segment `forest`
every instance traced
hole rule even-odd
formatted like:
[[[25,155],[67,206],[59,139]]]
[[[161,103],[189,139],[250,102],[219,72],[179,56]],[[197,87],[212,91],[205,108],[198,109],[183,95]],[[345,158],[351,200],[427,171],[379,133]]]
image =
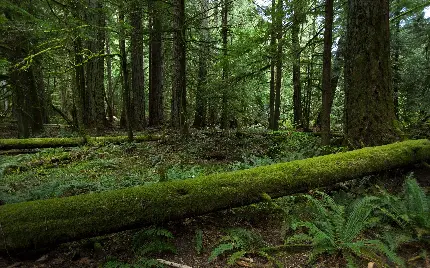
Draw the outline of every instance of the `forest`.
[[[0,267],[101,267],[105,268],[198,267],[430,267],[430,0],[46,0],[0,0],[0,197]]]

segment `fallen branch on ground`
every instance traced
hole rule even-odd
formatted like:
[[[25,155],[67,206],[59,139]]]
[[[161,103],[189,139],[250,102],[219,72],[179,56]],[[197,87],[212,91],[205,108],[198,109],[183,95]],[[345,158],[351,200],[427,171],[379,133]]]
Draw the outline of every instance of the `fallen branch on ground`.
[[[104,137],[88,137],[86,142],[84,138],[39,138],[17,139],[0,139],[0,150],[23,149],[40,148],[63,147],[72,147],[87,144],[110,143],[120,143],[127,142],[128,140],[127,136],[123,136],[111,137],[108,136]],[[134,137],[133,141],[137,142],[152,141],[161,139],[161,136],[157,135],[143,135]]]
[[[11,204],[0,206],[0,251],[16,251],[22,249],[35,249],[68,241],[105,234],[188,217],[197,216],[216,211],[264,201],[269,197],[275,198],[333,184],[374,173],[401,167],[430,160],[430,140],[417,140],[376,147],[372,147],[348,152],[277,164],[238,171],[217,174],[186,180],[152,184],[146,186],[68,197]]]

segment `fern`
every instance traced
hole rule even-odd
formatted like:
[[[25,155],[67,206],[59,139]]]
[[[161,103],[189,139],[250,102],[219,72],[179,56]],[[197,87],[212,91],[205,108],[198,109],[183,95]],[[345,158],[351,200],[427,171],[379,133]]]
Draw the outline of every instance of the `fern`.
[[[368,259],[373,261],[378,260],[379,265],[384,266],[384,257],[401,266],[405,264],[398,258],[394,251],[384,244],[379,240],[373,240],[363,239],[362,234],[375,222],[375,218],[371,217],[377,206],[378,197],[365,197],[357,200],[347,207],[338,204],[328,195],[322,192],[317,192],[318,198],[308,195],[304,195],[310,202],[315,210],[314,219],[303,221],[297,221],[291,227],[296,230],[301,229],[303,233],[298,233],[286,239],[286,244],[294,245],[299,242],[312,243],[312,250],[309,258],[309,262],[314,262],[321,254],[341,254],[347,262],[349,267],[356,267],[355,264],[358,258]]]
[[[133,238],[133,244],[135,251],[139,253],[140,255],[145,256],[159,253],[158,254],[166,252],[171,253],[176,253],[176,247],[170,242],[174,237],[172,233],[166,229],[158,228],[152,228],[143,230],[135,234]]]
[[[200,255],[202,251],[203,247],[203,234],[202,230],[198,229],[196,232],[195,240],[196,246],[195,248],[198,255]]]
[[[413,178],[413,174],[410,174],[405,182],[403,193],[399,196],[394,196],[384,191],[382,191],[383,198],[381,199],[380,210],[386,217],[396,223],[403,231],[405,236],[412,234],[410,241],[414,240],[422,242],[430,242],[428,236],[430,233],[430,211],[429,198],[424,191]],[[405,240],[401,242],[409,242]]]
[[[211,252],[211,253],[208,259],[209,262],[211,262],[217,258],[219,256],[223,254],[228,251],[232,250],[235,248],[233,244],[234,243],[223,243],[219,245]]]
[[[227,235],[222,237],[219,242],[220,244],[214,249],[212,251],[208,260],[210,262],[211,262],[221,255],[225,254],[230,252],[231,254],[227,261],[227,265],[233,265],[239,258],[251,253],[259,255],[260,250],[265,244],[261,237],[257,234],[246,229],[242,228],[233,228],[226,231]]]

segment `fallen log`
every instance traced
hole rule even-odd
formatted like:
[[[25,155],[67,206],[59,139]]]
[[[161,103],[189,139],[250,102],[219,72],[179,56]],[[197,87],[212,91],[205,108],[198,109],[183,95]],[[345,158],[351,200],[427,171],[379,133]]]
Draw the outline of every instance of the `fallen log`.
[[[122,143],[128,141],[128,136],[106,136],[104,137],[88,137],[87,139],[81,138],[39,138],[17,139],[0,139],[0,150],[23,149],[41,148],[62,147],[72,147],[87,144],[112,143]],[[157,135],[141,135],[133,138],[134,142],[152,141],[161,139],[161,136]]]
[[[246,205],[266,200],[269,196],[273,198],[300,192],[314,188],[333,184],[369,174],[430,160],[430,140],[415,140],[347,152],[238,171],[210,175],[193,179],[160,183],[118,190],[69,197],[27,202],[0,206],[0,252],[9,252],[25,249],[36,249],[59,243],[168,221],[192,216],[196,216],[219,210]]]

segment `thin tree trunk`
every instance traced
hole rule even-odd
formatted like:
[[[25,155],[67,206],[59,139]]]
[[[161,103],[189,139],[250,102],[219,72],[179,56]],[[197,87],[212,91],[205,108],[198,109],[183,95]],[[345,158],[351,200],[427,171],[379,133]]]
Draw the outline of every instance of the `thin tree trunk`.
[[[119,43],[121,58],[121,65],[123,81],[123,96],[125,100],[124,102],[123,110],[125,114],[127,133],[129,141],[133,141],[133,135],[131,119],[131,101],[129,79],[129,74],[127,66],[127,58],[125,40],[125,35],[124,18],[125,20],[124,12],[124,8],[125,7],[121,6],[119,12],[119,21],[122,25],[120,32],[120,38]]]
[[[274,130],[278,130],[279,128],[280,112],[282,79],[282,69],[283,47],[283,29],[282,24],[284,15],[283,12],[283,0],[278,0],[277,6],[276,27],[277,42],[276,61],[276,71],[275,88],[275,92],[276,98],[275,96],[274,126]]]
[[[113,90],[112,73],[112,60],[110,56],[109,56],[108,56],[106,60],[107,76],[107,112],[109,120],[109,121],[112,125],[113,122],[114,110],[114,94]],[[106,38],[106,54],[110,55],[111,54],[110,43],[110,33],[107,33]]]
[[[173,38],[173,56],[174,64],[172,88],[172,101],[171,122],[173,127],[182,129],[186,128],[186,95],[186,65],[185,22],[185,4],[184,0],[174,1]]]
[[[276,0],[272,0],[271,13],[271,17],[272,23],[271,27],[270,50],[270,54],[271,59],[270,66],[270,83],[269,106],[269,129],[275,130],[275,100],[276,96],[275,89],[275,76],[276,54],[276,49],[277,51],[276,42],[276,27],[275,23],[276,15]]]
[[[209,33],[208,26],[209,28],[208,17],[208,12],[209,4],[208,0],[200,0],[202,21],[201,25],[202,29],[200,33],[200,38],[202,45],[200,46],[199,57],[198,81],[197,85],[196,96],[196,106],[193,126],[197,128],[203,128],[206,124],[206,118],[208,98],[207,85],[207,75],[208,55],[210,48],[208,44],[209,40]]]
[[[322,95],[322,112],[321,121],[322,125],[321,132],[322,132],[321,139],[322,145],[330,145],[330,120],[332,96],[331,77],[332,79],[331,70],[331,60],[332,38],[333,16],[333,0],[326,0],[325,9],[325,23],[324,42],[323,65],[323,71],[322,84],[323,88]]]
[[[294,118],[293,122],[295,127],[299,129],[302,127],[302,103],[301,98],[302,92],[301,94],[300,61],[300,48],[299,37],[300,27],[299,12],[297,4],[293,5],[294,9],[293,17],[292,30],[292,43],[293,65],[293,86],[294,90],[293,97],[293,106]]]
[[[145,119],[145,99],[144,82],[143,41],[143,37],[142,18],[143,12],[139,2],[137,1],[133,1],[134,4],[131,13],[131,23],[133,28],[131,38],[131,54],[132,62],[131,60],[132,76],[132,108],[130,114],[133,125],[133,128],[140,130],[144,128],[146,124]]]
[[[222,9],[221,13],[222,19],[222,27],[221,31],[222,41],[222,49],[223,53],[222,58],[222,95],[221,106],[222,104],[221,111],[221,129],[225,129],[229,128],[229,113],[230,113],[228,105],[228,91],[230,90],[227,82],[228,78],[228,67],[229,63],[228,56],[228,13],[229,5],[228,0],[222,0]]]
[[[149,80],[149,125],[154,127],[161,126],[164,122],[163,92],[164,76],[163,72],[162,33],[162,28],[160,4],[159,0],[148,0],[149,14],[149,29],[150,37]]]

